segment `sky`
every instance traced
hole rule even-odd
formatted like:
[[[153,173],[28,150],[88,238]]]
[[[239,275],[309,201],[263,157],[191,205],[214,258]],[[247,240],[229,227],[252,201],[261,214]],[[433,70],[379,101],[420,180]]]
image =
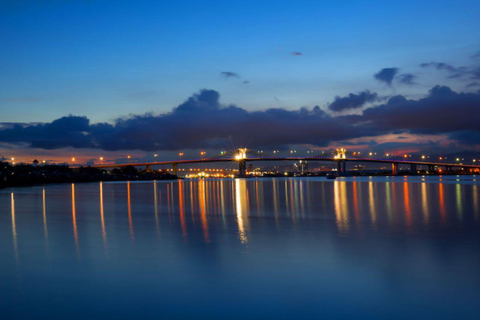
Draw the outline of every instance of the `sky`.
[[[0,2],[0,155],[6,157],[63,159],[74,155],[86,159],[105,155],[112,158],[120,158],[130,153],[139,156],[158,153],[167,158],[181,151],[197,154],[199,150],[207,150],[211,154],[225,148],[245,146],[254,149],[286,149],[294,147],[316,149],[344,146],[351,149],[385,152],[450,152],[480,149],[480,18],[480,3],[476,1],[209,1],[10,0]]]

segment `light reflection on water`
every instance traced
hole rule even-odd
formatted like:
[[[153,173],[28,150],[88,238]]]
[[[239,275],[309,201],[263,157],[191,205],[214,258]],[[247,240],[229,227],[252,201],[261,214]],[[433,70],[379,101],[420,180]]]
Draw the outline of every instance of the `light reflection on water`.
[[[321,178],[303,179],[276,178],[270,179],[198,180],[56,185],[0,191],[0,213],[11,211],[9,215],[0,215],[0,253],[4,258],[0,264],[0,299],[9,315],[26,303],[32,307],[21,314],[28,318],[46,307],[55,316],[66,316],[73,312],[81,319],[95,314],[94,310],[115,317],[147,316],[160,315],[182,317],[232,317],[265,317],[279,318],[328,316],[419,317],[423,307],[438,318],[455,315],[459,318],[478,317],[480,310],[475,302],[480,296],[480,259],[479,190],[476,179],[463,176],[460,182],[452,183],[452,179],[410,178],[342,178],[331,182]],[[80,298],[85,309],[71,303]],[[100,304],[103,296],[108,296],[108,305]],[[126,302],[134,293],[136,304]]]

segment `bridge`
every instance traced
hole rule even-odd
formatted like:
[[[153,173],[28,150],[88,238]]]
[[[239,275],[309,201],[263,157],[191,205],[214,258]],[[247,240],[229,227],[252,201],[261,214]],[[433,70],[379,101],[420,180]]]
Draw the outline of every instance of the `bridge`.
[[[470,165],[459,163],[451,163],[405,160],[365,158],[347,158],[344,149],[337,150],[337,155],[331,157],[317,156],[297,157],[263,156],[247,157],[247,149],[240,149],[231,157],[218,157],[197,159],[147,162],[135,163],[107,164],[93,165],[92,168],[107,169],[118,168],[130,166],[139,167],[145,167],[147,172],[150,172],[152,166],[160,166],[171,165],[173,174],[178,175],[178,166],[188,164],[213,163],[234,163],[238,164],[238,176],[242,177],[246,175],[246,171],[247,163],[252,162],[287,161],[304,163],[313,162],[325,162],[336,163],[337,167],[337,171],[339,175],[344,175],[347,173],[346,166],[346,162],[367,163],[378,163],[391,165],[393,175],[399,174],[399,166],[408,166],[411,174],[416,174],[419,166],[424,167],[431,173],[440,173],[451,174],[455,172],[456,168],[468,173],[480,172],[480,165]]]

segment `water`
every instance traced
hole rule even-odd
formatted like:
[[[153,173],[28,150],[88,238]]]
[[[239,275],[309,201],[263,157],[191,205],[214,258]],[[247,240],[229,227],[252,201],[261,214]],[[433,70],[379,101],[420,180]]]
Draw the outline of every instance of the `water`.
[[[333,181],[322,178],[207,180],[194,181],[67,184],[0,190],[0,312],[1,318],[112,318],[244,318],[411,318],[480,319],[480,176],[450,176],[445,177],[409,177],[341,178]]]

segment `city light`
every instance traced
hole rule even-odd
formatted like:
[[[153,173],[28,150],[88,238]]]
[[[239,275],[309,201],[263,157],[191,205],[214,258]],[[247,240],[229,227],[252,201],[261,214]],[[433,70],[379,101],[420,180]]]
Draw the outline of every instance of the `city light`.
[[[247,150],[246,148],[239,148],[237,153],[235,155],[235,160],[237,161],[242,160],[246,158],[246,154]]]

